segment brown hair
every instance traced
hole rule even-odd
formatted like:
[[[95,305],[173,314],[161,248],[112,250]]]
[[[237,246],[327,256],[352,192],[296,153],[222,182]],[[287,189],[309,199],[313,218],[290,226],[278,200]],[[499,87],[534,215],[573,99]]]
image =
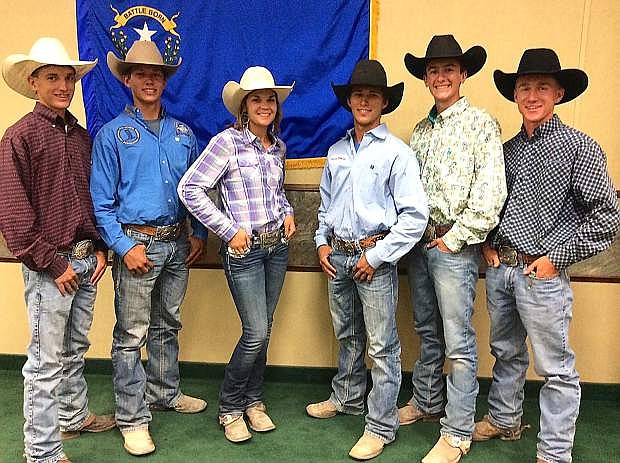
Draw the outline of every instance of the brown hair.
[[[242,100],[236,115],[236,120],[233,125],[234,128],[241,131],[248,127],[249,123],[249,118],[247,112],[247,98],[254,92],[249,92]],[[274,120],[268,129],[268,133],[278,136],[280,130],[280,123],[282,119],[282,115],[281,106],[276,92],[274,90],[274,95],[276,99],[277,109]]]

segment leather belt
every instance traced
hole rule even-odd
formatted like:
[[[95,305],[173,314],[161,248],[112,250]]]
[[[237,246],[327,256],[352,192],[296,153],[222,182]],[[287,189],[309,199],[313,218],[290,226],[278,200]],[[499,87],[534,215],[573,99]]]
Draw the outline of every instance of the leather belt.
[[[436,224],[430,221],[429,222],[422,237],[422,241],[427,243],[439,238],[443,237],[451,228],[453,224]]]
[[[176,223],[176,224],[161,226],[154,226],[138,224],[128,224],[124,225],[125,228],[145,234],[152,237],[158,241],[174,241],[178,239],[184,227],[182,223]]]
[[[272,231],[266,232],[261,233],[253,232],[252,239],[252,246],[258,246],[262,248],[267,248],[272,247],[280,243],[285,242],[284,232],[282,228],[279,228]]]
[[[385,231],[380,233],[368,236],[358,240],[345,240],[340,238],[335,235],[331,236],[331,246],[336,250],[348,255],[354,255],[362,252],[367,249],[375,247],[377,241],[381,240],[388,235],[389,231]]]
[[[515,249],[511,247],[507,246],[499,246],[497,250],[498,254],[499,261],[504,264],[511,267],[515,267],[519,265],[529,265],[542,256],[531,255],[519,252]]]
[[[94,251],[94,244],[92,240],[86,239],[87,240],[82,240],[63,248],[58,248],[57,253],[71,258],[78,259],[83,259],[91,255]]]

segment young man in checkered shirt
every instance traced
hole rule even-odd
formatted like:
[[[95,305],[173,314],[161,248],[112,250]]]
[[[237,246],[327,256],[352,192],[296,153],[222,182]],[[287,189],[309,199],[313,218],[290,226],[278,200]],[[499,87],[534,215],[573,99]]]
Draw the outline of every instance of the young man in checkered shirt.
[[[528,336],[532,346],[536,373],[545,379],[539,398],[541,413],[536,462],[570,462],[580,399],[579,375],[575,369],[575,356],[568,342],[569,325],[572,317],[572,294],[566,269],[570,265],[590,257],[610,246],[620,223],[619,209],[615,190],[607,171],[605,155],[599,145],[585,134],[563,124],[554,111],[554,106],[571,101],[587,89],[587,75],[579,69],[561,69],[556,53],[549,49],[525,50],[516,73],[509,74],[496,70],[494,76],[496,86],[504,97],[516,103],[524,121],[520,132],[504,144],[508,196],[499,226],[483,248],[483,255],[489,267],[486,276],[487,300],[491,323],[491,351],[496,360],[493,369],[493,380],[489,393],[489,412],[480,423],[476,423],[473,440],[482,441],[497,437],[506,440],[518,440],[524,427],[521,422],[525,380],[529,359],[526,341]]]

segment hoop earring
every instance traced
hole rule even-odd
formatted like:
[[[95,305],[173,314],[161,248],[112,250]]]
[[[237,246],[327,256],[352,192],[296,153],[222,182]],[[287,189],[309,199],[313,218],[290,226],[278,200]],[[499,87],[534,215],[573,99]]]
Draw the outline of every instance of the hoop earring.
[[[242,112],[241,115],[241,124],[244,129],[247,129],[249,124],[249,117],[247,113],[248,112]]]

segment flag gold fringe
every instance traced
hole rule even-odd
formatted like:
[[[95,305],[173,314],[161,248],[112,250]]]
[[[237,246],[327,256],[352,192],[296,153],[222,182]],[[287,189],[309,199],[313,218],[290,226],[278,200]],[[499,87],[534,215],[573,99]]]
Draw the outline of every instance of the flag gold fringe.
[[[370,15],[369,52],[369,59],[377,59],[377,44],[379,16],[379,0],[371,0],[370,5]]]
[[[323,156],[318,158],[314,158],[292,159],[287,159],[285,164],[285,168],[290,170],[301,169],[324,168],[325,159]]]

